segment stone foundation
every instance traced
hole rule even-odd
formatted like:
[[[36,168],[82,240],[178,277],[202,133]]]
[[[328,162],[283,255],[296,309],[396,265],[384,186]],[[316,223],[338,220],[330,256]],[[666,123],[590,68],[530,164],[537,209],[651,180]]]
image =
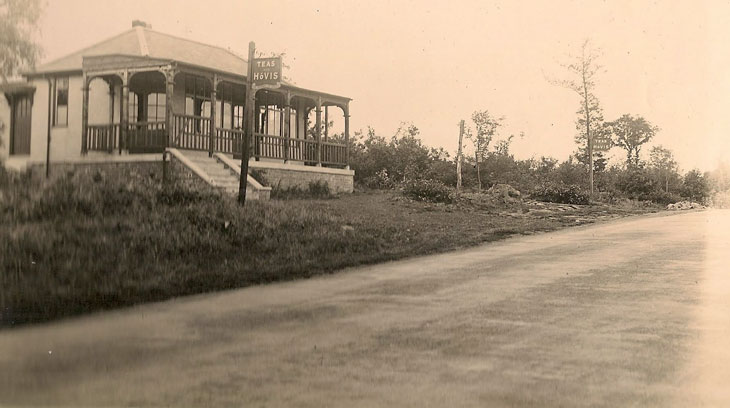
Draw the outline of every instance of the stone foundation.
[[[125,180],[143,178],[147,177],[157,180],[162,180],[163,170],[162,162],[158,157],[157,160],[101,161],[59,162],[50,164],[49,179],[56,179],[68,175],[91,180],[97,178],[101,178],[101,180]],[[31,172],[34,177],[42,178],[45,177],[45,164],[39,164],[35,163],[27,166],[27,171]]]
[[[265,179],[264,184],[276,189],[281,188],[285,189],[293,187],[298,187],[306,190],[311,182],[326,182],[330,189],[334,193],[352,193],[354,186],[354,171],[352,170],[278,163],[249,161],[249,171],[253,174],[260,173]]]
[[[120,180],[137,179],[141,177],[148,177],[162,182],[163,176],[163,163],[160,155],[140,155],[135,157],[123,156],[112,156],[99,159],[91,159],[74,162],[51,163],[50,178],[57,178],[72,173],[76,176],[91,179],[100,177],[104,180]],[[260,162],[250,161],[249,166],[250,173],[258,173],[263,176],[265,185],[275,188],[285,189],[295,187],[307,189],[312,182],[325,182],[333,193],[353,193],[354,170],[299,165],[268,162]],[[170,181],[176,181],[198,190],[217,190],[174,157],[170,156],[168,160],[168,171],[167,176]],[[35,177],[44,177],[45,171],[45,165],[36,163],[26,167]],[[249,195],[249,188],[246,195],[252,197],[254,192]]]

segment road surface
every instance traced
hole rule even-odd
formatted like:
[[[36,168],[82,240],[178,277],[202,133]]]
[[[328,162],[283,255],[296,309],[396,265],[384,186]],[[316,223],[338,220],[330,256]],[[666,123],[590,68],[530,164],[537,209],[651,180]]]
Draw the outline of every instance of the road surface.
[[[625,219],[604,224],[515,238],[470,249],[350,270],[320,278],[186,298],[0,332],[0,406],[50,405],[73,406],[302,406],[314,407],[427,406],[730,406],[730,212],[716,210]]]

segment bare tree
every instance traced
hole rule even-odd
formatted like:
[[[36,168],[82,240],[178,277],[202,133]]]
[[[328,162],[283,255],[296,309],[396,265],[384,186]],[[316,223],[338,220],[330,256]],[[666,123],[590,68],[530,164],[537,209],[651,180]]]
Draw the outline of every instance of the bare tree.
[[[581,51],[579,55],[570,57],[571,61],[563,65],[571,76],[569,79],[557,80],[550,80],[553,84],[558,85],[576,92],[579,96],[581,101],[581,108],[578,112],[582,114],[581,123],[585,130],[585,136],[589,159],[589,182],[591,195],[594,191],[593,139],[594,133],[593,125],[600,115],[598,100],[594,93],[596,83],[595,80],[596,74],[603,68],[596,63],[600,55],[600,50],[596,48],[592,47],[589,40],[585,40],[581,47]]]

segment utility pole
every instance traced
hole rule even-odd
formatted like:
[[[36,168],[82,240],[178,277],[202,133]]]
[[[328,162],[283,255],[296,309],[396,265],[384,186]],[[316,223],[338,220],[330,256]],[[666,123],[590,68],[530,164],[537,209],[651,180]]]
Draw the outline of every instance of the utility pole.
[[[246,96],[246,100],[244,108],[245,128],[243,136],[241,164],[241,171],[239,185],[239,190],[238,201],[241,206],[245,205],[249,157],[250,142],[254,134],[254,113],[255,93],[253,85],[253,67],[255,56],[255,44],[252,40],[249,45]]]
[[[459,141],[458,145],[457,160],[457,195],[460,195],[462,184],[462,144],[465,125],[465,121],[461,119],[460,124]]]

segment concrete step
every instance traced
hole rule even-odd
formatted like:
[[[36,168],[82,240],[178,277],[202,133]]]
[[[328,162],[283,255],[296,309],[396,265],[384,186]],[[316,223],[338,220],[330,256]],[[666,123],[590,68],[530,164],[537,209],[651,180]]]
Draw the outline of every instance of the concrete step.
[[[208,152],[184,150],[180,152],[201,171],[204,173],[212,186],[228,194],[237,195],[238,193],[240,181],[237,173],[226,166],[215,157],[208,157]],[[269,200],[269,189],[259,189],[249,183],[247,185],[247,197],[254,200],[261,199]]]
[[[218,177],[235,177],[235,174],[231,171],[227,169],[221,168],[203,168],[201,167],[209,176],[213,178]]]

